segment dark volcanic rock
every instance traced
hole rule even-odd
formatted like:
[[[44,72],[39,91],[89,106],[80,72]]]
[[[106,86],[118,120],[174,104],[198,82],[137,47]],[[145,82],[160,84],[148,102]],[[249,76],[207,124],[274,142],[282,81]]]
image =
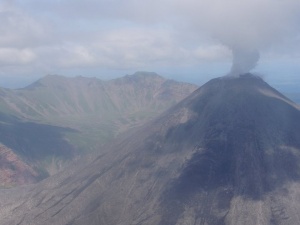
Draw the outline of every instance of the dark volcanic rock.
[[[197,206],[196,215],[209,224],[225,224],[225,216],[229,211],[231,201],[235,196],[257,202],[262,201],[269,193],[282,188],[290,182],[298,182],[300,178],[299,158],[300,136],[300,118],[299,109],[291,102],[275,90],[270,87],[259,78],[248,75],[236,79],[216,79],[209,82],[195,93],[191,102],[184,102],[185,107],[190,108],[196,115],[185,124],[173,127],[170,138],[176,140],[183,135],[183,130],[189,129],[190,137],[188,137],[190,143],[197,145],[196,151],[183,167],[179,176],[173,182],[164,194],[163,205],[164,210],[162,224],[175,224],[189,204],[193,207]],[[214,213],[214,209],[221,212]]]
[[[121,224],[202,225],[244,224],[248,225],[295,224],[300,223],[298,215],[300,208],[300,112],[298,106],[272,88],[261,79],[250,74],[246,74],[237,78],[217,78],[208,82],[183,101],[152,122],[137,131],[128,134],[107,148],[102,155],[90,161],[78,163],[65,171],[25,190],[19,189],[1,192],[0,214],[1,224]],[[13,198],[4,198],[8,192],[13,194]]]

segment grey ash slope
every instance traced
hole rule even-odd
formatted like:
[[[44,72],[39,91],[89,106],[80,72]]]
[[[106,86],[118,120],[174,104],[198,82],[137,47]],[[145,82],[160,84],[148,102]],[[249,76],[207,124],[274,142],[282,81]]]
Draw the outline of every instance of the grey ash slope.
[[[217,78],[208,82],[183,101],[146,126],[109,146],[103,154],[89,163],[83,162],[34,186],[29,186],[26,190],[18,189],[1,192],[0,214],[1,224],[76,224],[115,224],[159,224],[164,225],[213,224],[248,225],[299,224],[300,196],[300,112],[298,106],[272,88],[259,78],[247,74],[238,78]],[[4,198],[12,194],[14,199]]]

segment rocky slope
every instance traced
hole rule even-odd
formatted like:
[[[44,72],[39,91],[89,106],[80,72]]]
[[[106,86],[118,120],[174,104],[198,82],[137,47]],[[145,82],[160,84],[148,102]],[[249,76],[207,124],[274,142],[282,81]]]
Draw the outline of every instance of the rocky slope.
[[[152,122],[134,132],[128,133],[111,145],[99,156],[79,162],[61,173],[49,178],[38,184],[24,188],[0,191],[0,224],[54,224],[58,225],[105,224],[119,225],[136,224],[186,225],[190,224],[203,225],[227,224],[234,225],[244,224],[249,225],[299,224],[300,220],[298,213],[300,209],[300,107],[282,95],[259,78],[247,74],[237,78],[217,78],[208,82],[183,101]]]
[[[39,178],[39,172],[34,168],[26,163],[10,149],[2,145],[0,145],[0,183],[2,188],[6,188],[17,185],[21,185],[36,182]]]

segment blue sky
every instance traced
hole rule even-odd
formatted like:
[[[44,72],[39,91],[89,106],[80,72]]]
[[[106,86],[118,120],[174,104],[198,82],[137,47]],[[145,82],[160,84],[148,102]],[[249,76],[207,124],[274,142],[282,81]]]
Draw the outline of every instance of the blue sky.
[[[94,76],[104,79],[114,78],[139,71],[153,71],[170,78],[200,84],[211,78],[225,75],[230,71],[232,58],[236,48],[243,52],[256,51],[260,53],[260,58],[254,71],[263,74],[266,80],[275,83],[294,83],[299,81],[300,68],[299,64],[300,60],[300,0],[246,0],[242,1],[234,0],[127,0],[88,0],[84,1],[74,0],[0,0],[0,75],[1,79],[0,86],[13,87],[21,87],[47,74],[57,74],[69,76]]]

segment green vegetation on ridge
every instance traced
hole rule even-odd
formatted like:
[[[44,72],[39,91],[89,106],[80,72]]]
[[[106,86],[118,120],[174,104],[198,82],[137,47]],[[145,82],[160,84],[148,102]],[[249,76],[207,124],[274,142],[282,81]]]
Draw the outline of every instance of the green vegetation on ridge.
[[[38,167],[45,175],[45,170],[50,174],[65,163],[74,157],[96,150],[101,152],[101,146],[110,141],[119,134],[129,129],[143,124],[186,97],[198,87],[194,85],[170,81],[154,73],[140,72],[131,75],[127,75],[121,78],[105,81],[95,78],[76,77],[71,78],[55,75],[49,75],[24,88],[15,90],[5,89],[0,89],[0,113],[15,116],[15,120],[11,121],[9,126],[2,125],[0,141],[11,148],[18,154]],[[2,119],[2,123],[7,122]]]

